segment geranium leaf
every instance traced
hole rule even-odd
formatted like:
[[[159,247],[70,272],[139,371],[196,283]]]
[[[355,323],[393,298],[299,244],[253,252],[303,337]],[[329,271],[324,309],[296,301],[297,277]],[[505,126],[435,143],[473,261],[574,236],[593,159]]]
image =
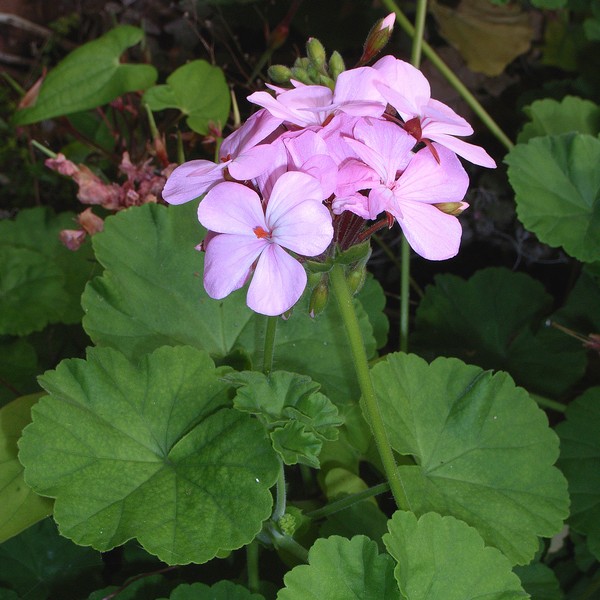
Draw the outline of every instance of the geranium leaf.
[[[121,353],[109,348],[89,349],[87,360],[66,360],[39,380],[50,396],[41,400],[33,410],[33,423],[25,429],[20,445],[20,459],[25,466],[26,480],[38,493],[56,498],[54,515],[62,534],[79,543],[105,551],[134,537],[149,551],[168,563],[206,562],[222,550],[232,550],[252,541],[269,515],[272,501],[269,489],[277,478],[278,462],[261,426],[249,417],[229,408],[228,385],[220,379],[227,368],[216,369],[206,353],[190,347],[165,347],[141,358],[138,364],[130,363]]]
[[[389,533],[382,538],[388,550],[397,562],[394,573],[405,600],[426,600],[437,598],[448,600],[461,600],[465,598],[484,598],[488,600],[516,600],[530,597],[523,591],[517,576],[512,573],[510,562],[495,548],[484,546],[484,541],[476,530],[459,520],[449,516],[443,517],[436,513],[423,514],[419,519],[412,513],[397,511],[388,523]]]
[[[264,600],[264,597],[260,594],[250,592],[247,588],[229,581],[223,580],[211,586],[206,585],[202,583],[182,584],[175,588],[168,599],[163,597],[159,600]]]
[[[172,590],[173,584],[162,575],[157,574],[146,575],[140,579],[129,582],[124,588],[120,586],[111,586],[95,591],[89,595],[88,600],[104,600],[108,598],[116,597],[120,600],[154,600],[167,594]],[[118,592],[117,596],[111,595],[116,592]]]
[[[86,289],[81,300],[86,313],[83,322],[84,328],[96,344],[115,348],[132,358],[164,345],[190,345],[207,350],[218,364],[230,361],[233,354],[238,362],[240,347],[252,358],[255,368],[262,368],[266,318],[251,311],[245,304],[245,288],[219,301],[209,298],[202,286],[203,255],[194,249],[205,233],[196,220],[194,202],[168,208],[153,204],[127,210],[107,219],[104,231],[94,236],[95,256],[106,269],[103,275],[93,280]],[[337,404],[356,400],[358,388],[352,360],[347,351],[347,341],[342,334],[342,320],[334,302],[329,303],[324,313],[312,320],[308,315],[307,298],[302,298],[287,321],[279,320],[277,327],[275,369],[280,364],[288,370],[306,374],[322,384],[324,393]],[[375,343],[368,317],[357,300],[356,306],[368,353],[374,355]]]
[[[517,143],[525,143],[530,139],[534,137],[575,132],[596,135],[600,132],[600,106],[591,101],[572,96],[567,96],[559,102],[550,98],[535,101],[523,110],[532,121],[524,125],[517,139]]]
[[[558,439],[550,428],[545,415],[523,389],[517,387],[506,373],[493,374],[455,359],[439,358],[430,364],[415,355],[392,354],[372,368],[373,380],[391,445],[399,454],[413,455],[416,465],[399,466],[412,511],[418,514],[434,511],[461,519],[478,530],[488,545],[496,546],[514,563],[525,564],[532,559],[538,547],[537,536],[549,537],[559,531],[568,513],[568,497],[565,478],[553,465],[558,455]]]
[[[586,361],[585,354],[579,343],[544,325],[552,305],[552,297],[546,293],[541,283],[522,273],[515,273],[503,268],[488,268],[477,272],[467,281],[453,275],[440,275],[435,278],[435,285],[427,288],[417,310],[416,329],[412,339],[414,348],[427,357],[440,355],[453,356],[482,367],[508,371],[517,383],[532,391],[544,394],[559,395],[571,387],[584,373]]]
[[[537,562],[533,562],[528,565],[515,567],[513,571],[519,578],[525,591],[530,594],[532,599],[537,600],[563,600],[564,597],[561,591],[558,580],[553,570],[544,564]]]
[[[571,501],[571,512],[569,522],[574,530],[587,536],[588,547],[595,557],[600,561],[600,479],[598,475],[600,471],[600,438],[598,434],[600,427],[600,386],[589,389],[569,405],[566,412],[566,420],[558,425],[556,429],[561,441],[561,453],[558,465],[568,479]]]
[[[53,502],[36,494],[25,483],[23,479],[23,468],[17,457],[18,452],[17,443],[23,429],[31,420],[30,415],[31,407],[44,393],[37,393],[19,398],[0,409],[0,505],[2,509],[0,515],[0,543],[19,533],[28,527],[52,513]]]
[[[0,547],[0,580],[3,585],[17,592],[20,599],[35,600],[44,600],[48,598],[80,598],[101,585],[101,576],[104,565],[100,553],[88,548],[81,548],[57,533],[56,527],[50,518],[34,525],[15,537],[3,543]]]
[[[257,415],[269,432],[275,448],[286,464],[291,465],[300,462],[319,469],[318,456],[324,440],[332,441],[338,438],[338,428],[343,422],[339,415],[337,407],[323,394],[319,392],[320,385],[313,381],[309,377],[283,371],[276,371],[267,376],[254,370],[238,373],[230,373],[225,379],[238,388],[234,403],[234,407],[241,411]]]
[[[516,195],[518,217],[526,228],[536,234],[541,241],[555,247],[562,246],[567,253],[584,262],[600,261],[600,170],[596,167],[600,161],[600,139],[589,135],[570,133],[559,135],[532,138],[527,144],[517,144],[506,156],[505,161],[508,165],[508,176]]]
[[[120,57],[126,49],[139,43],[143,38],[143,30],[132,26],[122,25],[108,32],[101,37],[85,44],[72,52],[49,72],[42,85],[38,98],[33,106],[18,111],[13,119],[15,124],[24,125],[101,106],[126,93],[143,90],[154,84],[157,76],[156,69],[150,65],[137,65],[120,63]]]
[[[194,60],[178,68],[169,76],[165,85],[157,85],[146,91],[142,101],[148,104],[151,110],[157,111],[169,108],[176,108],[186,115],[188,126],[194,131],[203,135],[207,135],[211,122],[220,129],[226,124],[230,107],[230,92],[222,70],[218,67],[214,66],[203,60]]]
[[[387,554],[380,554],[376,543],[364,536],[357,536],[349,540],[336,536],[325,539],[318,539],[309,551],[309,564],[296,567],[286,574],[284,578],[285,588],[279,591],[276,600],[321,600],[325,598],[329,600],[375,600],[384,599],[389,600],[400,599],[400,594],[393,576],[393,561]]]
[[[25,338],[6,338],[0,340],[0,408],[10,401],[39,389],[35,379],[39,372],[36,353],[32,345]]]

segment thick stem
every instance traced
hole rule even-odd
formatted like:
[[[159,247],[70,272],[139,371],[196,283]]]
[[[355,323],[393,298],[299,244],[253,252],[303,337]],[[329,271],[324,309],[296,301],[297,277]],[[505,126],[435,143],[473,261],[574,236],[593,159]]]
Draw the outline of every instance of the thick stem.
[[[284,516],[286,509],[286,486],[284,466],[283,461],[280,460],[280,469],[276,485],[276,504],[271,519],[276,523]]]
[[[565,413],[567,408],[565,405],[558,402],[536,394],[530,393],[530,397],[541,407],[550,409],[558,412]]]
[[[346,509],[360,502],[390,490],[388,482],[379,484],[361,492],[355,493],[332,502],[318,509],[305,513],[307,517],[314,520],[323,518]]]
[[[265,341],[263,359],[263,373],[268,377],[273,367],[275,340],[277,325],[277,321],[278,317],[266,317]]]
[[[247,569],[248,587],[251,592],[258,592],[260,587],[259,566],[259,547],[257,542],[255,540],[246,547],[247,563]]]
[[[478,116],[492,134],[509,150],[515,145],[513,143],[482,106],[468,89],[436,53],[433,48],[423,41],[422,46],[423,53],[461,96]],[[402,12],[394,0],[381,0],[385,7],[395,13],[397,22],[408,35],[415,36],[415,29],[408,19]]]
[[[344,269],[342,265],[336,263],[330,272],[330,279],[347,334],[365,409],[382,462],[385,474],[388,480],[398,508],[409,511],[410,507],[395,461],[392,449],[389,443],[382,416],[380,412],[368,365],[368,361],[358,320],[351,295],[346,282]]]

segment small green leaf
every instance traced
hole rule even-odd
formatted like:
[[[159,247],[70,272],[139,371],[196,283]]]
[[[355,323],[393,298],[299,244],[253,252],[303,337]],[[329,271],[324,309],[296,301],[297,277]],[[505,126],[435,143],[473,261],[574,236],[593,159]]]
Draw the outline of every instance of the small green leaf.
[[[466,598],[484,598],[488,600],[520,600],[530,597],[523,590],[517,576],[512,572],[510,563],[497,549],[484,546],[484,541],[476,530],[459,520],[449,516],[443,517],[436,513],[423,514],[419,519],[412,513],[397,511],[389,522],[388,527],[390,533],[384,536],[384,543],[397,563],[394,573],[405,600],[462,600]]]
[[[523,110],[532,121],[524,125],[517,139],[518,144],[525,143],[534,137],[574,132],[596,135],[600,132],[600,106],[591,101],[572,96],[567,96],[559,102],[550,98],[535,101]]]
[[[33,423],[25,429],[20,445],[20,459],[25,466],[26,480],[38,493],[56,498],[55,517],[63,534],[80,544],[106,551],[134,537],[149,551],[168,563],[206,562],[222,550],[232,550],[249,543],[260,530],[271,509],[272,499],[269,489],[278,477],[278,462],[259,423],[229,407],[228,385],[221,380],[225,368],[216,369],[206,353],[189,347],[165,347],[141,358],[137,365],[110,348],[89,349],[87,360],[66,360],[39,380],[51,396],[41,400],[33,410]]]
[[[73,51],[54,68],[50,71],[43,84],[36,102],[33,106],[18,111],[13,118],[16,125],[24,125],[101,106],[126,93],[143,90],[154,84],[157,76],[156,69],[150,65],[136,65],[120,63],[120,57],[126,49],[139,43],[143,38],[143,30],[132,26],[124,25],[115,28],[96,40],[87,43]]]
[[[119,600],[155,600],[159,597],[169,593],[173,589],[173,584],[162,575],[157,574],[146,575],[140,579],[129,582],[126,587],[116,586],[111,586],[95,591],[89,595],[88,600],[104,600],[115,597]],[[119,592],[116,596],[112,594]]]
[[[31,420],[30,412],[32,406],[44,393],[37,393],[19,398],[0,409],[0,542],[7,540],[52,513],[53,502],[36,494],[23,480],[23,468],[17,457],[18,451],[17,442],[21,435],[23,429]]]
[[[506,373],[493,374],[455,359],[439,358],[430,364],[415,355],[392,354],[372,368],[373,380],[391,446],[400,454],[413,456],[416,464],[399,466],[411,509],[419,515],[432,511],[458,518],[477,529],[488,545],[498,547],[513,564],[526,564],[532,559],[538,547],[538,536],[550,537],[560,530],[568,513],[568,498],[566,482],[559,470],[552,466],[558,456],[558,438],[549,427],[546,416],[522,388],[517,388]]]
[[[241,411],[257,415],[269,431],[274,447],[288,465],[303,463],[319,469],[318,456],[324,440],[332,441],[338,438],[338,428],[343,422],[339,415],[337,407],[324,395],[318,391],[321,386],[309,377],[283,371],[272,372],[268,377],[261,372],[247,371],[239,373],[232,373],[225,378],[228,382],[238,387],[237,394],[234,400],[234,407]]]
[[[203,135],[208,134],[210,122],[214,123],[220,130],[225,124],[229,115],[230,105],[230,93],[223,72],[219,67],[213,66],[203,60],[195,60],[178,68],[169,76],[165,85],[156,85],[145,92],[142,102],[147,103],[151,110],[157,111],[169,108],[174,108],[178,109],[187,116],[187,125],[194,131]]]
[[[518,217],[526,228],[536,234],[541,241],[555,247],[562,246],[567,253],[584,262],[600,261],[600,171],[597,167],[600,161],[600,139],[589,135],[569,133],[560,135],[533,138],[526,144],[518,144],[508,154],[505,161],[508,165],[508,176],[516,195]]]
[[[100,554],[90,549],[80,547],[59,535],[51,519],[47,519],[34,525],[19,535],[3,543],[0,547],[0,580],[3,585],[17,592],[20,599],[33,600],[44,600],[48,598],[80,598],[101,585],[101,576],[104,565]]]
[[[325,539],[318,539],[309,551],[309,565],[297,566],[284,576],[285,588],[279,591],[276,600],[382,600],[400,600],[400,594],[393,576],[393,562],[388,555],[379,553],[376,543],[364,536],[357,536],[349,540],[336,536]]]
[[[571,499],[571,514],[568,520],[574,530],[587,536],[588,547],[595,557],[600,561],[600,435],[600,386],[589,389],[569,405],[566,412],[566,420],[558,425],[556,429],[561,441],[561,454],[558,464],[568,480]]]
[[[534,562],[528,565],[516,567],[513,570],[520,580],[525,591],[530,594],[533,600],[563,600],[564,596],[560,589],[558,580],[551,568],[539,562]]]
[[[26,394],[39,390],[36,379],[39,372],[36,353],[32,345],[26,340],[22,338],[6,338],[0,340],[0,408],[8,402]]]
[[[522,273],[515,273],[503,268],[487,268],[477,272],[467,281],[453,275],[436,275],[434,286],[428,286],[417,310],[416,329],[412,339],[413,346],[420,354],[430,357],[442,355],[453,356],[482,367],[508,371],[518,384],[541,394],[559,395],[569,389],[584,373],[586,361],[585,354],[579,343],[544,325],[552,304],[552,298],[544,289],[541,283]]]
[[[175,588],[168,599],[164,598],[158,600],[264,600],[264,597],[260,594],[250,592],[247,588],[229,581],[223,580],[211,586],[206,585],[202,583],[182,584]]]

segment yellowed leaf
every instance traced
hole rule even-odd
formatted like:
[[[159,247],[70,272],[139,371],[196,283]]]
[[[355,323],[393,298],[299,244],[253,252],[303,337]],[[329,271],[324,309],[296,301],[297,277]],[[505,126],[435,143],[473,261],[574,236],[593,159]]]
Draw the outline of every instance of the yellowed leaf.
[[[500,6],[491,4],[490,0],[461,0],[455,9],[432,0],[430,6],[432,12],[438,23],[441,35],[460,52],[471,70],[493,76],[501,74],[507,65],[518,56],[528,51],[533,35],[533,31],[528,14],[515,4]]]

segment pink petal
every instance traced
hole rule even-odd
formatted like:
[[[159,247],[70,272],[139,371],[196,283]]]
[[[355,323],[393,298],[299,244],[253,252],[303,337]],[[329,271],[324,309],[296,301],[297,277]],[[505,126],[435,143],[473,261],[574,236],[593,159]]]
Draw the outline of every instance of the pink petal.
[[[488,168],[495,168],[496,164],[494,160],[482,147],[472,144],[466,142],[449,135],[438,134],[434,135],[430,135],[430,139],[436,141],[442,146],[449,149],[460,156],[473,163]]]
[[[404,172],[394,186],[394,195],[402,212],[405,201],[430,203],[453,202],[461,201],[466,193],[469,182],[467,173],[454,153],[441,146],[434,144],[441,163],[438,163],[429,148],[425,147],[417,152]]]
[[[350,159],[344,163],[338,172],[337,183],[335,194],[340,197],[349,196],[361,190],[370,189],[376,185],[380,184],[380,177],[376,171],[362,162],[355,159]]]
[[[430,204],[415,202],[407,202],[402,204],[402,215],[394,214],[409,244],[417,254],[429,260],[444,260],[455,256],[459,249],[462,230],[459,220],[455,217],[442,212]]]
[[[269,244],[266,240],[255,237],[225,234],[219,234],[211,238],[206,247],[204,269],[204,286],[209,296],[217,300],[225,297],[235,290],[243,286],[249,277],[253,263]]]
[[[267,110],[263,109],[258,111],[253,115],[238,129],[231,134],[223,141],[219,153],[221,157],[236,157],[246,150],[250,149],[259,144],[280,125],[281,120],[273,117]]]
[[[421,123],[424,138],[430,137],[424,134],[425,130],[435,133],[442,133],[451,135],[466,136],[473,134],[473,129],[467,121],[448,106],[432,98],[424,108]]]
[[[307,276],[303,266],[276,244],[268,244],[267,248],[262,252],[255,269],[254,275],[248,290],[247,301],[248,306],[256,312],[271,316],[279,315],[290,309],[300,298],[306,286]]]
[[[387,103],[373,83],[381,77],[372,67],[361,67],[342,72],[337,78],[333,98],[333,106],[347,114],[363,117],[369,116],[380,117],[385,110]]]
[[[320,203],[325,199],[319,181],[307,174],[297,171],[285,173],[279,177],[274,186],[268,201],[266,211],[266,220],[272,230],[277,225],[279,220],[291,211],[297,206],[307,201],[311,201]]]
[[[252,147],[240,154],[231,161],[228,166],[228,170],[232,177],[240,181],[250,180],[255,178],[268,170],[273,163],[277,150],[271,145],[264,144]]]
[[[267,228],[261,202],[257,193],[242,184],[231,182],[223,182],[212,188],[201,202],[198,208],[198,218],[201,224],[209,230],[220,233],[245,235],[255,239],[254,228],[259,226],[266,230]]]
[[[226,165],[224,163],[218,164],[205,160],[194,160],[182,164],[175,169],[167,180],[162,192],[163,199],[171,204],[178,205],[192,200],[200,196],[205,193],[218,182],[223,180],[223,170]]]

